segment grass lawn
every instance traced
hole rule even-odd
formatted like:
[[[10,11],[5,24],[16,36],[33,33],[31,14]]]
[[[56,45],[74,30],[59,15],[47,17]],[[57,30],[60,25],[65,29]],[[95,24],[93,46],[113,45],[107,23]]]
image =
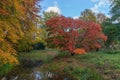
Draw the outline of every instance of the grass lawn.
[[[63,74],[65,74],[70,75],[78,80],[120,80],[120,51],[106,51],[94,52],[88,53],[84,55],[80,55],[70,56],[70,54],[66,52],[61,52],[57,50],[42,50],[40,51],[33,51],[29,53],[21,53],[20,56],[21,60],[23,58],[29,58],[37,60],[43,60],[44,64],[40,67],[37,68],[37,70],[45,71],[47,70],[57,72]]]
[[[23,52],[25,53],[20,53],[19,56],[20,60],[22,58],[27,58],[37,60],[41,60],[45,62],[50,61],[50,59],[51,59],[55,56],[57,55],[58,51],[57,50],[53,50],[49,49],[50,50],[34,50],[28,53]]]

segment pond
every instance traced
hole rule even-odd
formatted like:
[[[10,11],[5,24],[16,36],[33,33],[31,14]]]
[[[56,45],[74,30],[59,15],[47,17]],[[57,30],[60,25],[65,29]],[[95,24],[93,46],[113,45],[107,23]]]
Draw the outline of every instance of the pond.
[[[35,61],[33,65],[33,63],[32,60],[27,61],[29,60],[24,60],[24,62],[22,62],[22,65],[20,65],[15,68],[9,73],[4,77],[3,76],[2,80],[77,80],[75,79],[71,76],[67,74],[61,73],[56,72],[47,70],[43,71],[38,70],[37,68],[40,68],[42,65],[43,64],[42,61],[38,60],[40,61]],[[27,63],[28,63],[28,62],[32,64],[31,65],[29,64],[25,64]]]
[[[36,69],[32,70],[34,69],[21,69],[17,71],[14,71],[10,74],[5,77],[4,76],[2,80],[76,80],[74,79],[70,76],[66,74],[63,74],[50,71],[45,71],[45,72],[34,70]]]

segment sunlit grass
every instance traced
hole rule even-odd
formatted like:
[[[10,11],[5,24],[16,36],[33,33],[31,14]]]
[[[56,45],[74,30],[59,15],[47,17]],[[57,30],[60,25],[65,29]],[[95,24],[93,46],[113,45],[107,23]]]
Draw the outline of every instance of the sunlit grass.
[[[34,50],[28,53],[19,53],[19,57],[20,59],[25,58],[27,58],[35,60],[41,60],[45,62],[49,61],[51,59],[56,55],[57,55],[58,51],[57,50],[53,50],[49,49],[50,50]]]

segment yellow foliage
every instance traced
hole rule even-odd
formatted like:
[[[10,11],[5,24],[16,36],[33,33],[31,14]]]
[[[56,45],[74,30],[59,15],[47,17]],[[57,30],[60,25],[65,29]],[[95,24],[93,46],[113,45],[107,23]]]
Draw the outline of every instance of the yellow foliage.
[[[16,11],[21,11],[16,8],[22,5],[19,4],[19,0],[3,0],[1,1],[0,2],[1,6],[0,7],[0,14],[1,12],[0,17],[0,66],[2,66],[2,65],[7,63],[14,64],[18,64],[18,61],[16,57],[14,56],[16,56],[16,52],[14,48],[13,47],[13,43],[17,43],[17,40],[20,39],[21,36],[23,36],[22,25],[21,27],[20,20],[17,18],[18,14]],[[17,5],[14,5],[15,4]]]
[[[1,62],[0,66],[7,63],[14,64],[18,64],[18,61],[16,57],[8,53],[4,53],[1,49],[0,51],[0,64]]]
[[[14,56],[16,56],[16,52],[14,48],[18,42],[18,40],[19,40],[25,37],[26,38],[30,41],[31,41],[33,36],[32,37],[33,33],[34,31],[35,33],[35,26],[36,28],[35,24],[38,22],[36,22],[36,18],[38,18],[37,15],[38,10],[39,10],[36,4],[39,0],[35,1],[37,0],[6,0],[8,1],[4,0],[0,0],[0,66],[7,63],[14,64],[18,64],[17,58]]]
[[[36,34],[35,42],[41,42],[45,43],[45,38],[46,40],[47,33],[44,28],[38,28]]]

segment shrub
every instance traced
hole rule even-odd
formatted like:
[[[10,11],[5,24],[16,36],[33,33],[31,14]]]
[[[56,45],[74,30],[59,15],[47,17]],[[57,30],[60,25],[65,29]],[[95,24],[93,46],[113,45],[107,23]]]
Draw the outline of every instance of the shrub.
[[[82,48],[78,48],[73,51],[75,54],[86,54],[86,51]]]
[[[30,42],[29,41],[25,39],[20,39],[22,40],[18,40],[16,47],[15,46],[16,51],[21,52],[30,52],[31,49],[32,51],[32,46]]]
[[[45,45],[43,43],[39,42],[33,45],[33,49],[38,50],[44,50],[45,49]]]

